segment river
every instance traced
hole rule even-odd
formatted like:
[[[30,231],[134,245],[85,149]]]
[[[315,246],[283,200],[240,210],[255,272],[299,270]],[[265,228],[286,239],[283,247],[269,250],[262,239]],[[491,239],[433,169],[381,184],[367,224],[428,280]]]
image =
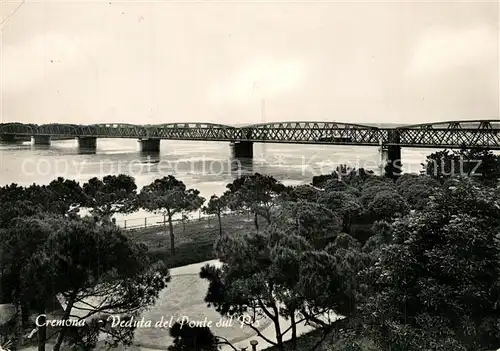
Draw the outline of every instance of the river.
[[[124,173],[134,176],[139,188],[150,183],[155,179],[171,174],[181,180],[189,187],[198,189],[203,197],[208,198],[213,194],[221,194],[227,184],[240,174],[255,172],[272,175],[287,185],[309,183],[313,176],[331,172],[339,163],[378,171],[379,156],[377,147],[285,144],[254,144],[254,157],[252,161],[239,161],[232,159],[229,143],[221,142],[181,141],[162,140],[159,154],[147,154],[139,152],[138,141],[130,139],[98,139],[97,150],[93,154],[79,152],[76,140],[52,141],[51,146],[32,145],[28,142],[16,144],[0,143],[0,185],[13,183],[28,185],[33,183],[46,184],[57,177],[74,179],[82,183],[93,177],[102,177],[108,174]],[[427,155],[437,150],[402,148],[403,172],[417,173],[422,169],[421,164]],[[133,226],[135,221],[143,224],[143,218],[152,215],[141,211],[125,216],[117,216],[117,222],[125,220]]]

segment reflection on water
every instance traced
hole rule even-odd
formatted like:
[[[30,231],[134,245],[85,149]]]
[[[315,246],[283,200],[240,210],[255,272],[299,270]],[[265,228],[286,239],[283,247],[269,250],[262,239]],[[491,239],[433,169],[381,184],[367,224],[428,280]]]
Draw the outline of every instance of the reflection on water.
[[[250,174],[254,173],[253,172],[253,159],[251,158],[240,158],[232,156],[229,162],[231,169],[231,174],[233,177],[235,179],[243,175]]]
[[[149,151],[142,151],[142,150],[138,152],[139,156],[139,157],[144,158],[159,159],[160,155],[160,151],[153,151],[147,150]]]
[[[29,146],[30,148],[31,149],[35,151],[38,150],[52,150],[51,145],[37,144],[31,144],[31,143],[25,146]],[[22,144],[24,145],[26,144]]]
[[[90,149],[92,148],[87,149],[83,148],[79,148],[78,147],[77,154],[83,155],[87,155],[96,154],[97,152],[97,150],[95,149]]]

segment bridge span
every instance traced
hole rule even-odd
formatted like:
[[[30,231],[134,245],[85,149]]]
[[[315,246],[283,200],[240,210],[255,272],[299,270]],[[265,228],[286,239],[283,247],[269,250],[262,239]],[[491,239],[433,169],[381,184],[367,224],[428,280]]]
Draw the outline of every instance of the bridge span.
[[[253,157],[253,143],[278,143],[379,146],[383,162],[400,160],[402,147],[451,149],[458,148],[478,148],[494,150],[500,150],[500,120],[489,120],[450,121],[395,127],[391,128],[339,122],[273,122],[238,127],[212,123],[171,123],[151,125],[139,125],[116,123],[86,125],[66,124],[44,124],[0,123],[0,139],[7,142],[22,138],[30,137],[33,144],[50,144],[51,139],[77,139],[80,148],[95,150],[98,138],[131,138],[138,139],[142,151],[159,151],[160,139],[175,140],[221,141],[230,142],[235,157]]]

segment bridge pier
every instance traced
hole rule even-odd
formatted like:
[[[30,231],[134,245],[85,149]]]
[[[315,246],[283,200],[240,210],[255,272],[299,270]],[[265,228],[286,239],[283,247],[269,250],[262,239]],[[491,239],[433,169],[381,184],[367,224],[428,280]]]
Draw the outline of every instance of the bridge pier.
[[[388,177],[392,179],[399,177],[402,171],[401,152],[401,146],[392,145],[386,146],[387,145],[382,145],[379,150],[380,158],[380,174]]]
[[[0,141],[5,142],[11,143],[16,142],[16,140],[15,135],[11,134],[3,134],[1,135],[0,136]]]
[[[97,138],[95,137],[77,137],[78,143],[78,148],[82,150],[82,149],[87,150],[95,150],[97,145]]]
[[[381,162],[380,165],[380,174],[392,179],[396,179],[400,176],[402,171],[401,154],[401,148],[400,144],[401,136],[401,131],[398,129],[392,129],[388,130],[387,141],[380,139],[380,148],[379,150]]]
[[[159,152],[160,150],[160,139],[139,139],[138,141],[140,145],[140,151],[143,152]]]
[[[33,135],[35,136],[31,136],[31,144],[34,145],[50,145],[51,137],[48,135]]]
[[[233,158],[253,158],[253,142],[249,141],[238,141],[234,142],[231,142],[231,144],[232,154]]]

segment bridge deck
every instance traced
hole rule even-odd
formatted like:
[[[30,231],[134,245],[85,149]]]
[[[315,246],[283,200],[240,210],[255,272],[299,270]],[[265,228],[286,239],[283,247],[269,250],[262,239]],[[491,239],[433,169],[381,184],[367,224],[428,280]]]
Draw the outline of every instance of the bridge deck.
[[[363,145],[367,146],[386,145],[395,145],[405,147],[444,148],[476,147],[500,150],[500,120],[477,120],[473,121],[458,121],[444,122],[388,128],[381,128],[372,126],[337,122],[275,122],[238,127],[209,123],[172,123],[155,125],[109,124],[80,125],[62,124],[47,124],[43,125],[14,123],[0,123],[0,135],[10,135],[23,138],[39,135],[46,135],[59,139],[74,138],[78,137],[156,139],[217,141],[247,141],[267,143],[326,144],[341,145]]]

